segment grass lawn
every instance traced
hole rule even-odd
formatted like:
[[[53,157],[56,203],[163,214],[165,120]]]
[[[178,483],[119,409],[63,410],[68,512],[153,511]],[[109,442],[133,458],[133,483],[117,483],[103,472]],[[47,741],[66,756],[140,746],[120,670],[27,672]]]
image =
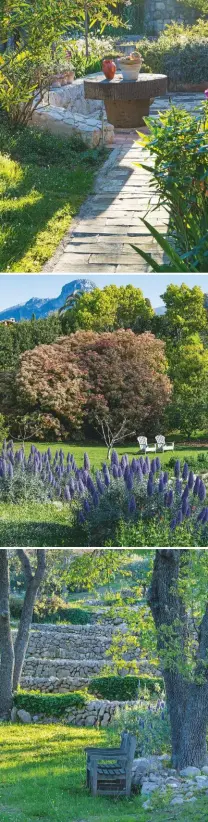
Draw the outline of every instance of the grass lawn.
[[[75,534],[70,527],[71,523],[71,512],[69,504],[25,502],[20,505],[0,502],[0,547],[12,546],[27,547],[82,547],[86,547],[86,542],[83,543],[83,535],[80,539],[80,533],[77,528]],[[57,449],[62,448],[65,454],[69,451],[73,453],[78,466],[83,465],[83,456],[86,449],[89,456],[92,468],[97,469],[101,467],[102,462],[106,460],[106,446],[91,444],[75,445],[59,443],[36,443],[37,447],[41,450],[46,450],[49,444],[53,455]],[[166,465],[171,457],[180,458],[182,462],[207,451],[207,447],[193,447],[183,448],[177,445],[177,450],[160,455],[162,465]],[[117,447],[119,456],[127,452],[131,460],[134,455],[138,455],[138,448],[136,444],[125,444]],[[25,444],[26,453],[29,453],[31,442]],[[127,539],[124,546],[122,541],[119,547],[130,547]],[[159,538],[163,540],[163,530]],[[105,543],[109,546],[108,536]],[[164,545],[163,541],[158,543]],[[136,541],[135,545],[139,547]]]
[[[179,807],[161,807],[162,803],[160,798],[159,807],[151,811],[146,811],[141,807],[145,798],[135,795],[128,799],[120,799],[92,797],[85,786],[85,761],[84,746],[89,745],[112,745],[112,732],[81,728],[75,729],[60,725],[28,726],[2,725],[0,729],[0,822],[55,822],[116,822],[207,822],[207,797],[196,801],[193,805],[189,804],[184,810]]]
[[[38,272],[53,253],[80,207],[82,203],[92,189],[95,171],[105,156],[103,151],[87,150],[82,141],[78,137],[69,140],[33,129],[25,128],[12,130],[4,119],[0,124],[0,271],[19,272]]]

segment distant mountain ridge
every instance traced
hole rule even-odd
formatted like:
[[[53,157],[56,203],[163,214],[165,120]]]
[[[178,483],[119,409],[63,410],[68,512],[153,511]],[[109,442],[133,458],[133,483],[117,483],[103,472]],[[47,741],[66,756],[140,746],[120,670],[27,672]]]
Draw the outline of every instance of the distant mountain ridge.
[[[0,321],[8,319],[12,317],[18,322],[21,320],[30,320],[34,314],[37,319],[46,317],[51,313],[59,310],[65,303],[68,296],[72,295],[76,291],[81,292],[91,292],[96,287],[94,283],[87,279],[76,279],[64,285],[59,296],[55,298],[32,298],[25,303],[16,305],[6,309],[0,313]]]

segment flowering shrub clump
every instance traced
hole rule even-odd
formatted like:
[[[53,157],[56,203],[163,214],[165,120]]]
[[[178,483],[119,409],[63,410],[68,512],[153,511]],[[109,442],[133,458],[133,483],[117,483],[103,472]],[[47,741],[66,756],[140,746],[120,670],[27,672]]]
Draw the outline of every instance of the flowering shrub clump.
[[[132,706],[127,706],[117,711],[114,723],[114,727],[120,732],[127,730],[134,734],[137,739],[137,756],[142,756],[159,755],[170,750],[170,728],[169,719],[165,702],[166,701],[158,699],[157,703],[145,705],[140,701]]]

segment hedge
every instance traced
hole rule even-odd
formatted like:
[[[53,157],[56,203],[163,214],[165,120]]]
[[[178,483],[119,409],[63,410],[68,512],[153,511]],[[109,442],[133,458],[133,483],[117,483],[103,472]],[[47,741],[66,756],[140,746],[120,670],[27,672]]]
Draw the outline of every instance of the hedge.
[[[204,37],[199,27],[185,28],[173,24],[166,29],[156,41],[150,41],[145,39],[139,43],[139,50],[143,56],[144,62],[142,70],[157,73],[167,74],[168,79],[168,86],[170,90],[177,90],[182,85],[199,85],[208,81],[208,38],[207,31]]]
[[[80,608],[73,608],[58,597],[55,596],[50,598],[46,598],[43,600],[36,601],[33,616],[33,622],[40,623],[55,623],[64,621],[70,624],[87,624],[91,622],[91,613],[87,610]],[[19,619],[21,615],[24,600],[20,597],[10,596],[10,611],[12,619]]]
[[[124,677],[119,676],[97,677],[92,678],[88,686],[88,691],[98,697],[110,700],[129,701],[138,699],[140,689],[141,690],[148,689],[151,695],[156,694],[158,690],[163,690],[164,685],[162,677],[151,677],[146,675],[134,676],[128,675]]]
[[[21,690],[14,694],[14,705],[18,710],[23,709],[27,711],[32,715],[37,714],[43,714],[46,716],[54,716],[58,717],[63,715],[67,708],[82,708],[85,703],[85,697],[83,694],[75,692],[52,694],[42,693],[38,691],[31,691],[29,692]]]

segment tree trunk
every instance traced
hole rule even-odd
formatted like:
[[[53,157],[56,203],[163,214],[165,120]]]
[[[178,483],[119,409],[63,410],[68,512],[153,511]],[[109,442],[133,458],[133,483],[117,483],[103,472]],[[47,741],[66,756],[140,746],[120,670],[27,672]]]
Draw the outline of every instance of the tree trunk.
[[[18,552],[20,560],[21,560],[27,583],[27,587],[17,635],[15,645],[15,662],[13,680],[13,689],[16,690],[20,682],[21,675],[28,643],[31,624],[34,606],[37,593],[44,576],[46,563],[45,554],[46,554],[45,550],[39,549],[37,552],[37,568],[35,573],[33,576],[30,566],[29,560],[25,552],[21,548]]]
[[[186,645],[188,626],[188,619],[183,600],[180,595],[178,586],[181,562],[186,563],[188,559],[188,551],[176,549],[157,549],[155,559],[152,580],[148,595],[148,600],[156,626],[158,651],[165,683],[168,709],[171,727],[172,753],[173,766],[179,770],[191,765],[201,767],[205,763],[206,755],[206,732],[208,717],[208,682],[204,681],[202,685],[189,679],[186,672]],[[201,635],[199,645],[199,654],[196,672],[202,672],[201,663],[206,656],[208,632],[208,610],[206,610],[201,626]]]
[[[12,705],[12,688],[14,661],[14,653],[10,623],[9,596],[9,576],[8,553],[6,549],[1,549],[0,552],[0,717],[6,720],[9,716]]]

